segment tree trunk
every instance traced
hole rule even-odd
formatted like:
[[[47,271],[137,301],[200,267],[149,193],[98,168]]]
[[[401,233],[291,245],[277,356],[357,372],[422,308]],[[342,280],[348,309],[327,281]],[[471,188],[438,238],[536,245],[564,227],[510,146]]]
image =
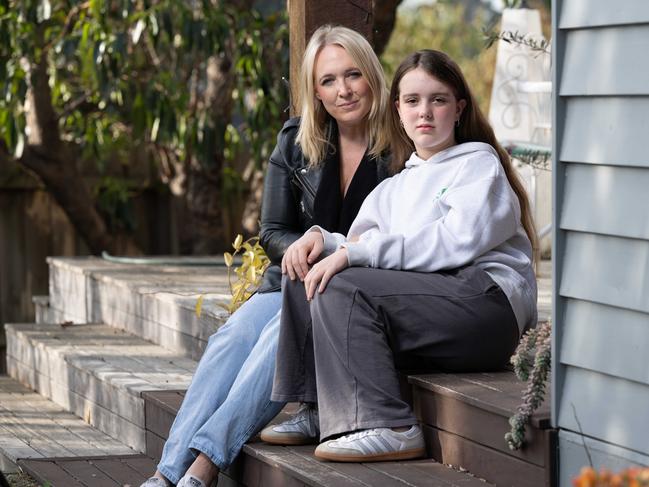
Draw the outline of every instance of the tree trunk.
[[[376,54],[380,57],[388,43],[395,24],[397,8],[402,0],[380,0],[382,1],[373,0],[373,7],[374,20],[373,27],[373,43]]]
[[[233,107],[232,92],[234,85],[233,60],[233,48],[230,44],[222,52],[208,59],[207,68],[207,84],[203,97],[203,102],[209,109],[213,129],[214,149],[211,160],[200,162],[195,154],[190,156],[186,165],[187,170],[185,201],[189,224],[180,240],[183,253],[200,254],[216,254],[228,249],[229,243],[234,236],[226,234],[223,194],[223,171],[225,160],[225,131],[231,119]],[[241,11],[251,8],[252,0],[231,0],[224,2]]]
[[[185,200],[190,222],[183,239],[183,251],[192,254],[212,254],[222,252],[226,247],[230,237],[225,234],[222,192],[225,140],[225,133],[227,125],[231,119],[233,102],[232,93],[234,83],[231,56],[230,52],[223,52],[219,57],[213,56],[208,60],[207,75],[207,85],[204,95],[204,102],[211,114],[212,136],[214,140],[214,152],[211,156],[211,160],[200,162],[195,154],[189,157],[187,173]]]
[[[58,126],[58,119],[52,106],[46,59],[42,59],[38,64],[33,65],[29,77],[26,110],[28,136],[23,153],[18,161],[36,174],[43,182],[88,246],[92,253],[97,255],[105,250],[111,253],[141,253],[132,237],[126,236],[117,237],[109,232],[103,219],[94,206],[94,200],[65,144],[61,141]]]

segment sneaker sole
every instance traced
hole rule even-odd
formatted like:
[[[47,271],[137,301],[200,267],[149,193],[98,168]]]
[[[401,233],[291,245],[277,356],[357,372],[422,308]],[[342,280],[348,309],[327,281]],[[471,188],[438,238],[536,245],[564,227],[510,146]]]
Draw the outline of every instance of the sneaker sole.
[[[368,455],[362,454],[355,455],[347,454],[338,454],[333,452],[321,451],[315,450],[315,456],[320,459],[338,462],[374,462],[385,461],[408,460],[424,457],[426,453],[425,448],[419,448],[417,449],[405,450],[396,452],[392,452]]]
[[[318,439],[301,436],[293,435],[288,435],[284,436],[275,432],[271,435],[264,434],[263,431],[260,435],[261,440],[267,443],[276,445],[289,446],[293,446],[313,444],[318,443]]]

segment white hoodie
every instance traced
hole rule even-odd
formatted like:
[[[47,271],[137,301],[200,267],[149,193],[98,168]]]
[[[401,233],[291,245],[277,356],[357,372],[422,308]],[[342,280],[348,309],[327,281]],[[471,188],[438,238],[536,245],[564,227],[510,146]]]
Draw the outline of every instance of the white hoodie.
[[[326,255],[342,246],[348,249],[348,258],[350,266],[368,266],[377,268],[429,272],[452,269],[469,264],[476,265],[486,271],[507,295],[521,331],[528,325],[534,326],[536,321],[536,282],[532,266],[532,248],[522,225],[519,202],[508,181],[494,147],[484,143],[472,142],[457,145],[436,154],[428,160],[422,160],[414,152],[406,163],[403,171],[379,184],[366,198],[349,231],[349,238],[358,237],[358,242],[349,242],[342,234],[332,234],[318,227],[324,237]]]

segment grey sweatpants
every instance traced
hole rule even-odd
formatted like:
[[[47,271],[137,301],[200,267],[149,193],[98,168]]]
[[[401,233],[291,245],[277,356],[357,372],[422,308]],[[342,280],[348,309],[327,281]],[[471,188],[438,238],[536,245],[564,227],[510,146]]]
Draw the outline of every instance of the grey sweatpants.
[[[345,270],[333,277],[324,292],[307,303],[303,283],[284,278],[283,287],[283,305],[272,399],[276,401],[293,401],[318,402],[322,438],[359,429],[406,426],[417,423],[412,410],[400,396],[397,369],[465,371],[490,370],[504,367],[515,348],[518,338],[518,325],[506,296],[487,274],[477,267],[466,267],[449,272],[422,273],[353,267]]]

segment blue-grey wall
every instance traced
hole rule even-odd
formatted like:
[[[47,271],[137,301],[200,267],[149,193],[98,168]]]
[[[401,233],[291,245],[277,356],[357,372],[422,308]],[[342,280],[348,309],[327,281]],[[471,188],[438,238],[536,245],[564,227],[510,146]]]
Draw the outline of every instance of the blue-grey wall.
[[[561,486],[568,486],[581,467],[588,464],[582,433],[595,464],[617,470],[629,464],[649,464],[649,0],[558,0],[553,3],[554,175],[554,264],[553,421],[560,429],[560,468]]]

